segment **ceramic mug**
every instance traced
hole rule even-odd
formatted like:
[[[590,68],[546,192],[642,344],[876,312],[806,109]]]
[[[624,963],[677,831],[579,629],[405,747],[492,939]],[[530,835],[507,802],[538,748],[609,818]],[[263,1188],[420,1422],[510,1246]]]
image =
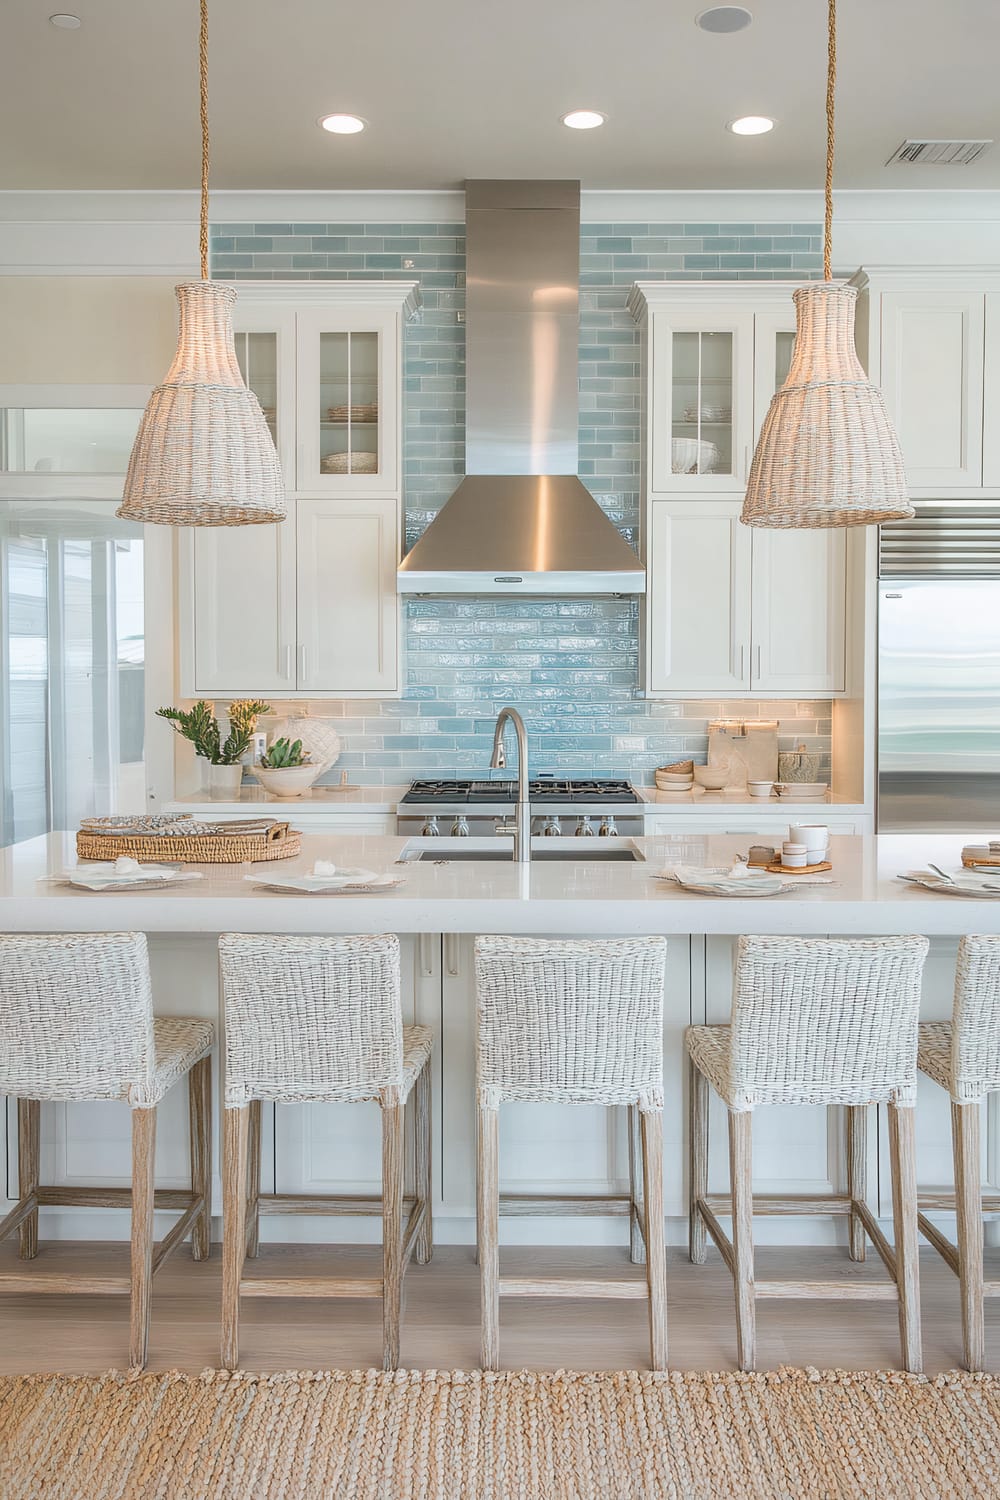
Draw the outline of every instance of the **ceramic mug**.
[[[816,863],[824,859],[827,851],[829,840],[829,828],[824,825],[791,825],[789,832],[789,837],[791,841],[805,845],[811,862]]]

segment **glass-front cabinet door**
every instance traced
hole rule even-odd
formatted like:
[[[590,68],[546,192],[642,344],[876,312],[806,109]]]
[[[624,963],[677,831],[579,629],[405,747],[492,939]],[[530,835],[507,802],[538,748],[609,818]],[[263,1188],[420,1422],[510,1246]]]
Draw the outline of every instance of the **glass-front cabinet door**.
[[[233,309],[234,338],[237,360],[244,380],[257,397],[278,452],[286,487],[292,491],[295,487],[295,312],[287,306],[256,302],[240,297]]]
[[[360,309],[301,311],[297,314],[297,489],[304,492],[385,493],[398,488],[396,425],[398,421],[398,336],[396,315],[378,308]]]
[[[654,369],[653,490],[659,492],[723,492],[738,489],[746,482],[752,426],[753,313],[735,312],[710,323],[700,317],[657,311],[654,315]]]

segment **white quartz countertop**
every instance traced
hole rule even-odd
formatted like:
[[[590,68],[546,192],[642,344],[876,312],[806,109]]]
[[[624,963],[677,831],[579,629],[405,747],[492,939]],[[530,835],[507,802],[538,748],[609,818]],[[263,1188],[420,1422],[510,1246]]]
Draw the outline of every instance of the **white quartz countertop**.
[[[896,880],[896,874],[934,862],[946,869],[958,869],[962,843],[984,840],[978,835],[831,836],[832,884],[803,886],[770,898],[698,897],[654,876],[666,864],[725,865],[747,849],[749,836],[688,834],[620,841],[619,847],[633,845],[642,857],[638,862],[541,862],[525,867],[502,861],[395,864],[408,841],[387,835],[304,835],[300,857],[265,865],[200,866],[204,879],[175,889],[98,893],[46,882],[75,863],[75,835],[59,832],[0,850],[0,931],[141,930],[164,933],[241,931],[312,932],[493,932],[531,934],[787,933],[956,935],[969,932],[1000,933],[1000,902],[932,893]],[[404,884],[383,894],[319,895],[276,894],[256,889],[244,876],[310,871],[316,858],[403,875]],[[446,842],[435,841],[434,854],[447,858]]]

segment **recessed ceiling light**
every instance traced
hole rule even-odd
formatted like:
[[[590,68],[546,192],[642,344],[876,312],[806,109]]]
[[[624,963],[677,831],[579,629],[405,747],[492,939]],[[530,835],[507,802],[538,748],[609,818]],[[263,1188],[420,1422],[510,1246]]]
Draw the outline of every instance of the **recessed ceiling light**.
[[[740,31],[752,24],[753,14],[743,6],[718,6],[706,10],[695,16],[695,23],[704,31],[717,34],[726,34]]]
[[[79,29],[82,24],[81,20],[78,16],[67,13],[58,13],[50,16],[48,21],[55,27],[62,29]]]
[[[329,132],[342,135],[348,135],[362,132],[366,127],[366,122],[356,115],[341,113],[334,113],[321,118],[319,122],[323,129]]]
[[[597,111],[586,109],[572,110],[561,117],[563,124],[572,129],[581,130],[587,130],[599,127],[606,122],[606,115]]]
[[[765,134],[771,131],[775,125],[775,120],[768,117],[751,115],[735,119],[727,123],[727,129],[738,135],[748,136]]]

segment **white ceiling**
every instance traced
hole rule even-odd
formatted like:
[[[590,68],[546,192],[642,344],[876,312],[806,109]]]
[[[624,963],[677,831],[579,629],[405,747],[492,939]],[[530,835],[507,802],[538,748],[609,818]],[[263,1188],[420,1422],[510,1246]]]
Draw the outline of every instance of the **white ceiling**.
[[[709,36],[693,24],[709,0],[423,0],[211,0],[211,80],[214,189],[313,190],[458,187],[466,177],[577,177],[590,189],[804,189],[822,185],[826,0],[748,0],[755,24],[735,36]],[[84,21],[77,31],[57,30],[47,22],[59,0],[3,0],[0,10],[0,189],[182,189],[198,184],[197,0],[61,0]],[[999,0],[841,0],[837,183],[840,188],[1000,188],[1000,144],[969,168],[883,166],[903,137],[1000,137],[996,73],[1000,47]],[[336,110],[355,111],[371,123],[360,137],[333,137],[317,128],[317,116]],[[769,113],[781,122],[769,136],[740,140],[724,129],[726,120],[745,113]],[[610,121],[597,132],[571,132],[558,122],[563,111],[584,105],[606,111]]]

